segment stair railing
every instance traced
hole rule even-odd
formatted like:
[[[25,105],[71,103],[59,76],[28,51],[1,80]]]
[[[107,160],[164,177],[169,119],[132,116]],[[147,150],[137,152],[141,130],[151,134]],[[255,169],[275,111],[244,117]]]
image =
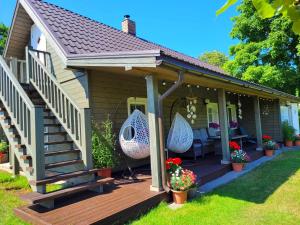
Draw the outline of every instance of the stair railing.
[[[21,145],[26,145],[26,153],[31,155],[32,161],[33,172],[30,174],[34,180],[39,180],[45,178],[45,170],[44,163],[45,165],[44,150],[44,137],[43,112],[43,108],[39,106],[35,106],[29,98],[24,90],[11,70],[6,63],[2,56],[0,56],[0,99],[3,106],[6,110],[11,119],[11,123],[17,131],[21,138],[21,142],[18,148],[22,147]],[[17,147],[14,146],[13,149],[17,149]]]
[[[56,79],[54,75],[41,61],[37,56],[35,50],[27,48],[26,51],[27,59],[27,63],[29,70],[29,77],[30,83],[34,86],[53,113],[69,135],[76,145],[81,151],[82,156],[86,169],[91,169],[93,164],[92,163],[91,140],[91,125],[90,120],[91,114],[89,108],[80,108],[64,90],[60,83]],[[42,51],[38,51],[40,55],[43,53]],[[50,54],[48,52],[44,52],[46,54]]]

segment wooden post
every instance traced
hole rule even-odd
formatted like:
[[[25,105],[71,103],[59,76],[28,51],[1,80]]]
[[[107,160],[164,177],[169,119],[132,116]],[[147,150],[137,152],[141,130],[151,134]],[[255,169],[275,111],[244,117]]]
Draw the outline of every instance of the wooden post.
[[[18,63],[17,58],[11,57],[10,60],[10,68],[17,80],[19,81],[18,72]]]
[[[19,162],[16,155],[12,152],[11,157],[12,157],[11,161],[12,159],[12,167],[13,175],[15,178],[18,174],[19,176],[20,171],[20,167]]]
[[[43,107],[41,106],[36,106],[36,107],[33,114],[32,112],[31,119],[31,125],[32,123],[31,130],[29,136],[30,138],[31,136],[30,142],[32,153],[31,151],[32,157],[33,177],[36,181],[43,179],[44,179],[45,175],[45,163],[44,142],[44,124],[43,122],[44,118],[44,114]],[[40,193],[44,193],[45,191],[45,185],[41,185],[43,186],[39,186],[33,187],[34,191],[36,191]]]
[[[227,112],[226,101],[226,97],[225,90],[223,89],[218,89],[218,97],[219,115],[220,125],[221,135],[221,139],[222,153],[223,157],[221,161],[222,164],[228,164],[230,163],[230,159],[229,140],[229,135],[228,128],[229,130],[228,123]]]
[[[92,151],[92,137],[91,118],[91,110],[88,108],[83,108],[85,109],[81,109],[80,113],[81,117],[81,130],[82,150],[82,159],[85,165],[86,170],[87,169],[91,169],[93,168]]]
[[[152,184],[150,190],[159,192],[159,191],[163,190],[162,183],[162,179],[160,153],[160,139],[159,132],[158,115],[159,111],[158,100],[159,96],[158,91],[158,79],[152,76],[147,76],[146,79],[147,89],[148,111],[148,115],[150,142],[150,154],[151,166]]]
[[[259,98],[260,97],[256,96],[254,98],[254,107],[255,123],[256,132],[257,144],[257,149],[255,149],[259,151],[263,150],[262,147],[262,135],[261,122],[260,109],[260,105]]]

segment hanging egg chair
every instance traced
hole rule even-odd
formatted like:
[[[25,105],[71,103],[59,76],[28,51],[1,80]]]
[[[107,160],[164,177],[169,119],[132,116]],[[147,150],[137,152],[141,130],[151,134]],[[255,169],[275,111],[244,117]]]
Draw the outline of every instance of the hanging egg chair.
[[[136,109],[128,118],[124,123],[121,128],[119,136],[119,141],[122,149],[125,154],[129,157],[135,159],[142,159],[148,157],[150,154],[149,131],[148,121],[146,116],[140,111]]]
[[[193,132],[191,127],[187,121],[178,113],[177,112],[173,121],[168,135],[167,144],[167,148],[172,151],[176,153],[183,153],[189,150],[192,145],[193,141]]]

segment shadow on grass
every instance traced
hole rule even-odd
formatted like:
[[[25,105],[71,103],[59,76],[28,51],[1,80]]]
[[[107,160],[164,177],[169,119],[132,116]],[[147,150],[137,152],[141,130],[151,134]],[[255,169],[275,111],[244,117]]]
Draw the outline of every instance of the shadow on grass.
[[[247,174],[224,186],[217,189],[211,193],[212,195],[217,194],[217,195],[229,197],[255,203],[264,203],[269,196],[271,195],[283,184],[300,169],[300,151],[296,152],[287,152],[280,155],[275,159],[257,168],[248,174]]]

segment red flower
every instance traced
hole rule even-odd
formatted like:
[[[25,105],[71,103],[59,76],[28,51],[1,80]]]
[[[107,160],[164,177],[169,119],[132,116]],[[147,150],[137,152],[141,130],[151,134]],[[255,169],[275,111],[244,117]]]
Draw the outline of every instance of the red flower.
[[[4,154],[0,152],[0,159],[4,157]]]
[[[240,148],[239,144],[233,141],[230,141],[229,143],[229,147],[231,151],[238,150],[240,150]]]
[[[263,135],[262,138],[264,142],[267,142],[272,140],[272,137],[268,135]]]
[[[173,164],[177,165],[181,165],[182,164],[182,160],[179,158],[173,158]]]

